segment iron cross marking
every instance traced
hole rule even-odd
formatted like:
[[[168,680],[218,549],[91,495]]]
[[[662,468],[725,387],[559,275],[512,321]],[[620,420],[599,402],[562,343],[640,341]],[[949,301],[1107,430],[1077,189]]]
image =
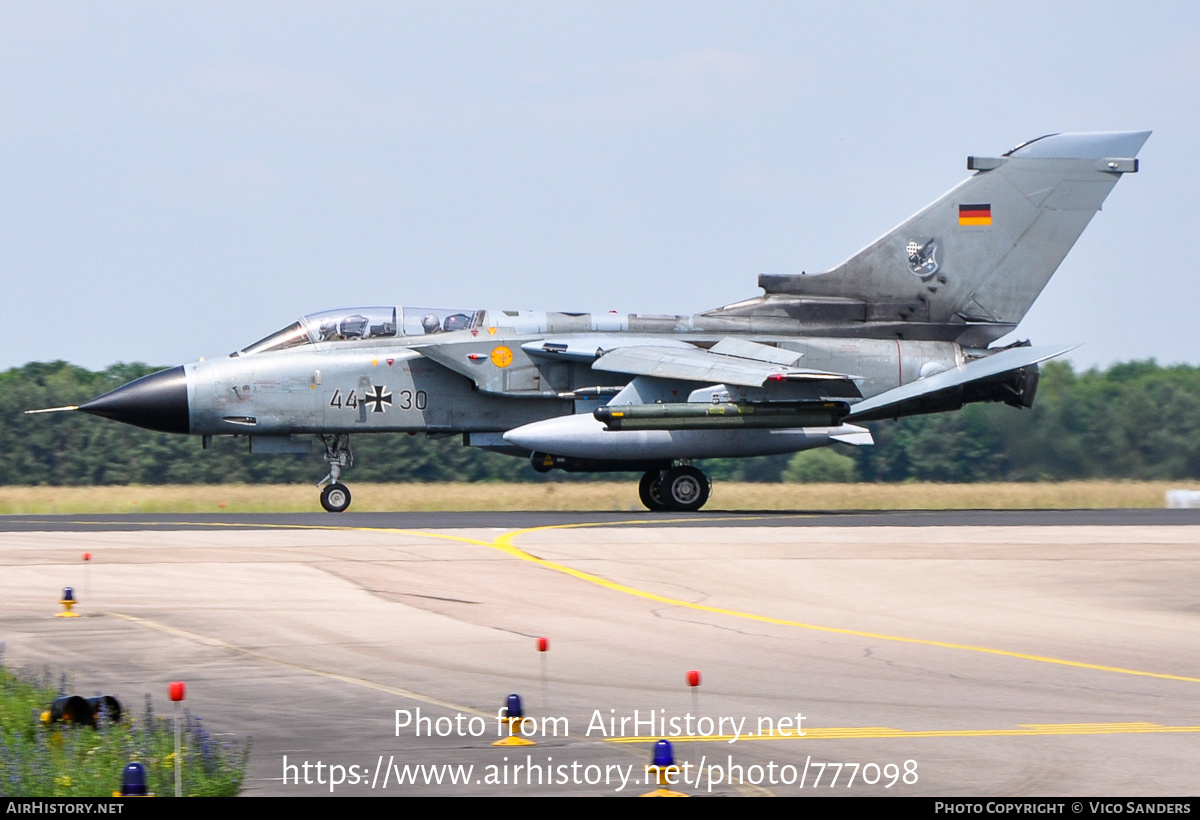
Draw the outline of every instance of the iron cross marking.
[[[392,405],[391,392],[386,387],[377,385],[372,385],[372,391],[367,394],[363,400],[367,403],[372,405],[372,412],[379,413],[386,412],[385,404]]]

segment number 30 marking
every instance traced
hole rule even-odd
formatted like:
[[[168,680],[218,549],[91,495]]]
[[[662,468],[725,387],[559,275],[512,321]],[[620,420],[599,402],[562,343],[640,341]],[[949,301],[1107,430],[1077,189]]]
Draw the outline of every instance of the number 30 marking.
[[[405,410],[414,408],[421,411],[425,410],[427,406],[427,392],[422,390],[414,391],[404,390],[399,393],[398,407]]]

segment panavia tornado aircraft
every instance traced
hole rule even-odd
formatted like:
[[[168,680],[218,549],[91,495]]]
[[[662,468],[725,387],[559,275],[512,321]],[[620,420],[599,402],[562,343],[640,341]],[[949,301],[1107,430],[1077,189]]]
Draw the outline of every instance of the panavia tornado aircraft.
[[[697,511],[709,500],[710,480],[691,460],[787,453],[838,443],[867,446],[873,439],[861,422],[960,409],[966,403],[988,401],[1029,408],[1034,400],[1041,362],[1073,349],[1069,346],[991,345],[1015,328],[1121,176],[1138,170],[1136,155],[1151,132],[1060,133],[1031,140],[998,157],[968,157],[969,178],[837,267],[820,274],[762,274],[760,296],[690,316],[584,313],[377,306],[314,313],[224,358],[194,362],[143,377],[82,405],[51,410],[76,410],[154,430],[203,436],[244,436],[255,453],[298,453],[323,445],[330,472],[320,483],[322,506],[333,513],[347,509],[352,497],[341,476],[352,464],[351,435],[387,432],[462,434],[464,444],[530,459],[538,471],[641,471],[640,498],[650,510]]]

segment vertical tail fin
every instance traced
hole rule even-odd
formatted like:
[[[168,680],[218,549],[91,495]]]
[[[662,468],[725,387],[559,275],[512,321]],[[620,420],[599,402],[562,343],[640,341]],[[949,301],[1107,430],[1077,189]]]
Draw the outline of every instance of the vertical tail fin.
[[[1021,320],[1122,174],[1137,171],[1136,156],[1150,131],[1059,134],[1034,139],[997,158],[970,157],[967,163],[976,174],[837,267],[818,275],[763,275],[758,284],[769,294],[851,299],[876,306],[874,318],[969,326],[984,331],[975,335],[989,341],[1004,334]],[[885,315],[895,305],[895,317]]]

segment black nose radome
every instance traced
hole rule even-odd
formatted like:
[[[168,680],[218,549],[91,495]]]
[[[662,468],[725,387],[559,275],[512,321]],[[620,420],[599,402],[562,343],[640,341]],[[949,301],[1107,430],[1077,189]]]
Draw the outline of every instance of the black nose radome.
[[[135,380],[80,406],[79,411],[156,431],[187,434],[190,428],[187,383],[184,367],[180,366],[157,372]]]

